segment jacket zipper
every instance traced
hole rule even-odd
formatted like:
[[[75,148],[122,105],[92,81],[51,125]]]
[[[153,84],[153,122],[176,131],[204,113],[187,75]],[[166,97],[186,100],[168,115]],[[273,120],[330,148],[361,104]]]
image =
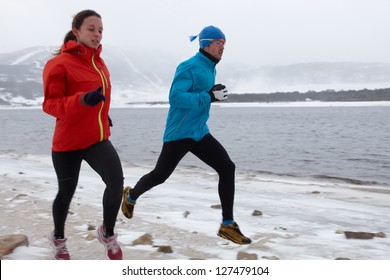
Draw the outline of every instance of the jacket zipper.
[[[95,56],[95,52],[92,57],[92,63],[94,68],[99,74],[101,78],[103,87],[103,95],[106,95],[106,86],[108,85],[107,80],[102,70],[101,72],[96,65],[94,60]],[[98,120],[100,131],[100,141],[101,143],[104,139],[104,130],[102,121],[101,116],[102,110],[104,106],[104,101],[102,101],[101,104],[98,115]]]

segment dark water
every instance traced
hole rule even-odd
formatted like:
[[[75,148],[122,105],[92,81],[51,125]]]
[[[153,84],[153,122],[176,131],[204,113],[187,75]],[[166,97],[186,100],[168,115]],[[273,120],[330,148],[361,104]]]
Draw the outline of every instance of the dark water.
[[[330,178],[357,183],[390,184],[390,107],[382,106],[374,107],[249,107],[233,108],[213,107],[209,124],[211,132],[226,148],[237,167],[237,172],[251,172],[302,177]],[[154,165],[161,150],[163,132],[168,108],[134,108],[120,109],[111,109],[110,115],[114,123],[111,140],[117,149],[122,160],[128,162],[145,165]],[[38,109],[14,109],[12,110],[0,110],[0,152],[13,151],[20,153],[50,154],[51,139],[55,120]],[[181,166],[197,166],[203,168],[209,168],[192,155],[188,155],[181,163]]]

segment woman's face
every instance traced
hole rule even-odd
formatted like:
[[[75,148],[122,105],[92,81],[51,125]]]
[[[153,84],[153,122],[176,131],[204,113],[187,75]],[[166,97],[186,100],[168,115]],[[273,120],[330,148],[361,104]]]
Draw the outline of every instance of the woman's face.
[[[102,21],[99,17],[95,16],[91,16],[86,18],[85,18],[82,25],[81,25],[80,29],[73,28],[73,32],[77,38],[77,42],[91,48],[97,49],[100,45],[102,38],[103,26]]]

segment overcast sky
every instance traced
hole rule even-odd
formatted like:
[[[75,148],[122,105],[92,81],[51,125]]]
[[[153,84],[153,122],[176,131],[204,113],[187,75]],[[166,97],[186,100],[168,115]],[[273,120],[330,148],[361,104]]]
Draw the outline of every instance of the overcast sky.
[[[188,35],[197,35],[204,26],[213,25],[220,27],[227,37],[224,60],[264,65],[269,64],[286,64],[306,62],[337,62],[341,61],[364,62],[390,62],[390,0],[167,0],[69,0],[65,1],[49,0],[0,0],[0,54],[34,46],[60,46],[66,32],[70,30],[72,16],[83,9],[93,9],[102,15],[104,28],[102,44],[118,46],[124,49],[146,49],[155,51],[157,56],[159,51],[172,51],[181,57],[193,54],[198,48],[198,42],[189,43]]]

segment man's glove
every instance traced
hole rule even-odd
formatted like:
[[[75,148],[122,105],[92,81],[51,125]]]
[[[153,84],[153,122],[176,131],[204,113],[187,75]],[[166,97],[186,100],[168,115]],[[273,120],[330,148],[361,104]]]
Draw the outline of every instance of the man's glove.
[[[94,90],[89,92],[85,94],[82,98],[83,102],[84,100],[85,105],[94,106],[101,102],[106,100],[105,96],[101,93],[103,87],[101,86]]]
[[[211,102],[219,101],[223,101],[227,99],[228,97],[228,91],[225,85],[219,84],[215,85],[214,85],[209,92],[211,98]]]
[[[113,123],[111,118],[109,117],[111,116],[108,116],[109,126],[112,127],[113,127]]]

